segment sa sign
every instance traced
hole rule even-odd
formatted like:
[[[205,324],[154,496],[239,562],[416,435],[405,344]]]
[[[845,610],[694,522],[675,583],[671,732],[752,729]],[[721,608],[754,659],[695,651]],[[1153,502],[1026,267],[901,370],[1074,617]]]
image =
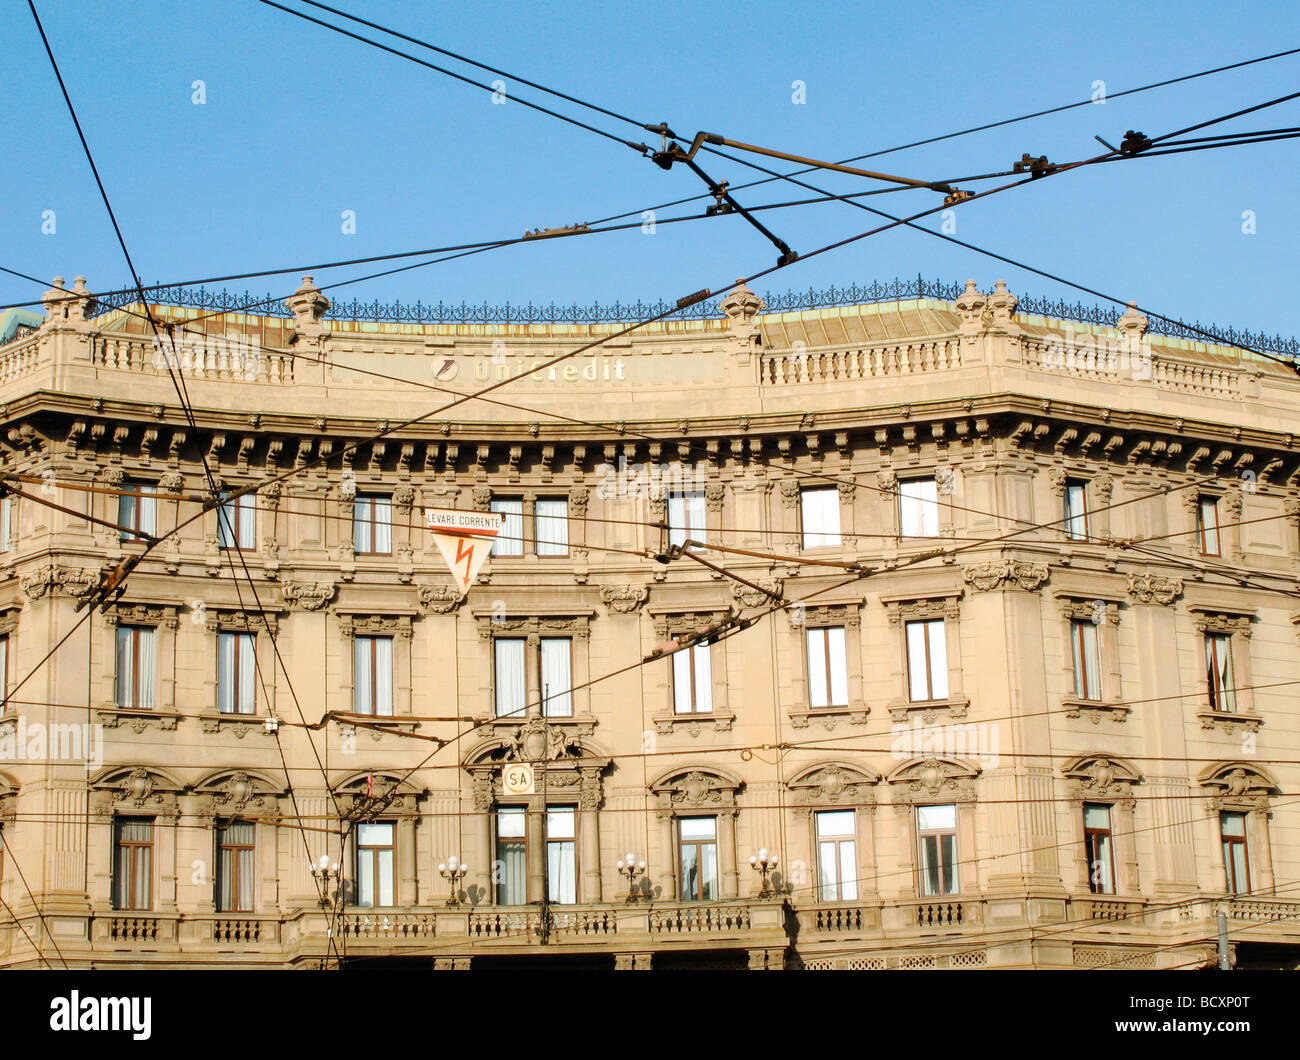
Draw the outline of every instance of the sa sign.
[[[533,767],[526,763],[509,764],[503,771],[502,776],[503,793],[507,795],[531,795],[535,793]]]

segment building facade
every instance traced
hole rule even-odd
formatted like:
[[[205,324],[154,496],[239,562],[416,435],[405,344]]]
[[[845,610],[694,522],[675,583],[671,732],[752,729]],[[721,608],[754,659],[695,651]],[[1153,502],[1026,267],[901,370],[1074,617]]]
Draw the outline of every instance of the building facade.
[[[99,312],[83,281],[47,292],[45,323],[0,347],[5,496],[0,531],[0,639],[7,693],[0,721],[0,964],[13,967],[209,966],[750,968],[1197,967],[1213,961],[1221,911],[1238,965],[1293,966],[1300,960],[1299,808],[1300,380],[1288,367],[1236,349],[1157,336],[1132,308],[1111,328],[1025,315],[1000,281],[993,292],[773,314],[744,286],[727,293],[715,318],[662,321],[621,336],[618,324],[372,324],[328,318],[329,301],[307,278],[280,318],[156,308],[171,337],[158,344],[138,308]],[[425,526],[425,507],[495,511],[506,518],[491,559],[463,596]]]

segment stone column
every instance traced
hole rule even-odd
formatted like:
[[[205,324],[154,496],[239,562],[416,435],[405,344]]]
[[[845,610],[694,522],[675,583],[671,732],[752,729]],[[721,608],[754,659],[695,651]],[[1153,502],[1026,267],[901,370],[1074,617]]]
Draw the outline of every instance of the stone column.
[[[395,829],[398,847],[396,858],[397,862],[398,888],[395,896],[397,904],[401,906],[414,906],[417,902],[417,880],[415,851],[416,835],[416,817],[407,816],[397,820]]]
[[[718,816],[718,854],[721,872],[721,898],[726,899],[734,899],[738,897],[738,881],[735,819],[737,810],[723,810]]]

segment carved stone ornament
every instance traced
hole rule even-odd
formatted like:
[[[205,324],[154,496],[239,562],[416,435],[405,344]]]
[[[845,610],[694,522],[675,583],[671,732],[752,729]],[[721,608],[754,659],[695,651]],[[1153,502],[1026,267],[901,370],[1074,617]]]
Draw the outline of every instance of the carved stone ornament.
[[[409,641],[413,636],[411,616],[405,615],[344,614],[339,616],[339,624],[342,635],[350,639],[359,636],[378,636],[401,637]]]
[[[706,482],[705,487],[705,496],[706,506],[709,511],[718,512],[722,511],[725,495],[725,485],[720,482]]]
[[[99,582],[99,576],[92,569],[63,567],[51,564],[46,564],[37,569],[33,574],[23,577],[20,582],[22,589],[30,599],[40,599],[48,593],[62,592],[67,595],[76,598],[84,597],[92,591]]]
[[[973,802],[975,798],[974,781],[980,771],[978,766],[956,759],[931,757],[923,759],[914,759],[899,766],[886,777],[887,782],[896,787],[892,802],[899,805],[924,803],[939,800],[950,800],[956,802]]]
[[[336,596],[337,588],[334,582],[284,582],[283,593],[286,602],[309,611],[319,611]]]
[[[406,485],[397,487],[392,493],[392,504],[400,515],[409,515],[415,502],[415,490],[413,486]]]
[[[676,770],[651,785],[651,790],[660,798],[661,814],[665,811],[685,809],[724,809],[734,807],[741,782],[719,771],[701,768],[691,768],[683,770]]]
[[[454,612],[459,606],[463,598],[459,592],[451,586],[443,585],[417,585],[417,597],[421,607],[429,614],[448,614]]]
[[[649,590],[644,586],[620,585],[605,585],[600,587],[600,596],[602,601],[611,613],[628,614],[636,611],[647,601]]]
[[[533,716],[512,734],[506,759],[524,762],[554,761],[581,755],[581,749],[575,737],[565,731],[562,727],[549,725],[541,716]]]
[[[774,595],[769,595],[735,581],[732,586],[733,598],[746,607],[756,607],[766,603],[774,603],[782,594],[783,582],[781,579],[758,580],[755,584]]]
[[[1062,766],[1062,773],[1071,783],[1068,788],[1071,797],[1078,800],[1097,799],[1107,799],[1128,802],[1133,798],[1132,785],[1142,782],[1142,778],[1137,769],[1124,760],[1097,753],[1076,757]]]
[[[1129,574],[1127,589],[1129,596],[1137,603],[1147,604],[1172,605],[1183,591],[1183,580],[1150,573],[1149,571],[1138,574]]]
[[[1251,616],[1244,614],[1216,611],[1193,606],[1189,609],[1193,612],[1195,628],[1202,633],[1218,633],[1232,635],[1238,634],[1249,639],[1251,635]]]
[[[798,479],[785,479],[778,482],[783,506],[792,509],[798,507],[800,502],[800,487]]]
[[[792,778],[787,785],[796,796],[797,801],[796,812],[805,817],[812,809],[862,807],[874,812],[875,805],[874,786],[880,779],[879,775],[836,763],[830,763],[810,767]]]
[[[569,491],[568,500],[571,518],[581,519],[586,517],[589,498],[589,490],[585,487],[575,487]]]
[[[1037,564],[1008,559],[980,563],[966,568],[964,574],[965,582],[978,591],[984,592],[1003,587],[1033,592],[1040,588],[1048,579],[1049,569],[1046,564]]]
[[[175,816],[178,811],[176,797],[181,790],[180,786],[159,772],[143,767],[115,767],[102,773],[90,784],[96,796],[93,800],[95,811],[100,816],[108,817],[119,811],[145,811],[164,816]]]
[[[1280,794],[1281,790],[1274,779],[1261,767],[1241,762],[1229,762],[1212,765],[1202,772],[1198,778],[1206,797],[1205,806],[1210,812],[1233,811],[1267,810],[1272,796]]]

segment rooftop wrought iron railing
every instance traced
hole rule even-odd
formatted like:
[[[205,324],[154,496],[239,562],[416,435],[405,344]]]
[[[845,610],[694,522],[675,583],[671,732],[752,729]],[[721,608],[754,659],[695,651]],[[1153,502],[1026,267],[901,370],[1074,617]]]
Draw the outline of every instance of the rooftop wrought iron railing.
[[[414,303],[349,300],[335,300],[326,316],[334,320],[408,324],[568,324],[629,323],[660,316],[670,320],[715,319],[721,316],[718,297],[677,309],[667,302],[567,304],[457,303]],[[926,280],[920,275],[912,279],[795,291],[762,293],[766,314],[919,299],[953,302],[963,293],[965,284]],[[150,291],[150,303],[218,312],[244,312],[284,318],[291,316],[282,296],[248,294],[202,288],[168,287]],[[1207,334],[1222,342],[1300,359],[1300,339],[1196,322],[1192,325],[1159,317],[1150,318],[1149,332],[1192,341],[1207,341]],[[1018,313],[1113,328],[1122,312],[1119,308],[1019,295]],[[97,298],[97,315],[137,302],[133,292]]]

